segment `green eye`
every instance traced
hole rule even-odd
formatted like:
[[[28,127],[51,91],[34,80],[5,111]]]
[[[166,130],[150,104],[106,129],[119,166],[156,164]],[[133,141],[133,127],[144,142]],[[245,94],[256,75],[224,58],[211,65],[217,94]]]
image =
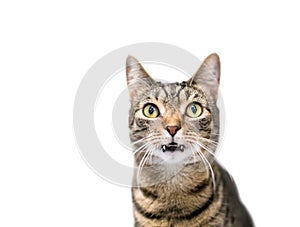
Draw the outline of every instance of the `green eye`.
[[[195,118],[200,116],[202,113],[202,108],[200,104],[198,103],[192,102],[194,103],[191,103],[187,106],[186,111],[187,116],[192,117],[190,118]]]
[[[145,105],[145,106],[143,110],[143,113],[146,117],[151,118],[155,118],[159,115],[159,111],[157,106],[153,104],[149,104]]]

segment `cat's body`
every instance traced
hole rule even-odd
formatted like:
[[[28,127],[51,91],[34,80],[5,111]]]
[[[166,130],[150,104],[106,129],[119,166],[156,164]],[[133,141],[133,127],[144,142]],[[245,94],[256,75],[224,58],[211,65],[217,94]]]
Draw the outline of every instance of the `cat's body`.
[[[127,58],[127,78],[131,104],[131,109],[129,118],[130,136],[134,149],[136,169],[133,182],[132,194],[135,222],[135,227],[194,227],[205,226],[252,227],[253,223],[246,209],[240,201],[235,184],[228,173],[219,165],[214,156],[219,136],[219,115],[216,103],[219,80],[219,57],[215,53],[206,59],[197,72],[190,80],[180,83],[163,83],[153,80],[133,56]]]
[[[243,205],[239,200],[236,187],[229,174],[215,162],[213,166],[215,177],[216,188],[214,192],[212,181],[209,175],[199,171],[200,167],[196,165],[186,166],[175,176],[167,182],[143,188],[135,187],[132,188],[132,195],[134,207],[135,225],[137,227],[149,226],[166,227],[174,226],[175,227],[197,227],[202,226],[225,227],[253,227],[252,222],[248,213]]]

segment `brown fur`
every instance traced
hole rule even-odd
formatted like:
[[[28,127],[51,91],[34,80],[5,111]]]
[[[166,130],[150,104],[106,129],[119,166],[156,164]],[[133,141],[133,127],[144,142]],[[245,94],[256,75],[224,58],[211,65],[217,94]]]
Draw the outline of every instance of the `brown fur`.
[[[240,201],[236,186],[229,174],[218,163],[213,157],[217,146],[219,131],[219,112],[216,104],[220,74],[220,63],[217,54],[212,54],[204,62],[194,76],[187,82],[163,84],[152,79],[137,60],[129,56],[127,60],[127,79],[130,95],[131,107],[129,119],[130,135],[135,153],[135,163],[136,169],[133,180],[132,194],[135,222],[135,227],[190,227],[207,226],[252,227],[253,223],[246,209]],[[201,107],[201,115],[194,117],[187,116],[186,110],[192,103],[198,103]],[[156,117],[150,118],[143,114],[145,105],[154,105],[160,113]],[[175,142],[176,150],[171,148],[171,144]]]

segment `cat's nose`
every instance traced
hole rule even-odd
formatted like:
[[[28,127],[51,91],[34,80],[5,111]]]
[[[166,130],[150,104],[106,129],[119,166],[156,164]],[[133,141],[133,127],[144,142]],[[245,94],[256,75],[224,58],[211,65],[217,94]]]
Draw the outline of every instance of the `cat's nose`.
[[[166,126],[166,129],[172,137],[177,133],[177,131],[181,129],[181,127],[179,126]]]

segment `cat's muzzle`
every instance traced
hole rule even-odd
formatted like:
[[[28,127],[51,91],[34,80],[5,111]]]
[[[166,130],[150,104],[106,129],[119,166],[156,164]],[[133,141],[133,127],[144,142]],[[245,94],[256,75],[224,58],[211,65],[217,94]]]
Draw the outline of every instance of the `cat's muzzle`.
[[[162,145],[161,148],[163,152],[164,152],[168,151],[173,152],[177,150],[183,152],[185,147],[185,146],[181,144],[181,145],[178,144],[174,142],[172,142],[166,145]]]

